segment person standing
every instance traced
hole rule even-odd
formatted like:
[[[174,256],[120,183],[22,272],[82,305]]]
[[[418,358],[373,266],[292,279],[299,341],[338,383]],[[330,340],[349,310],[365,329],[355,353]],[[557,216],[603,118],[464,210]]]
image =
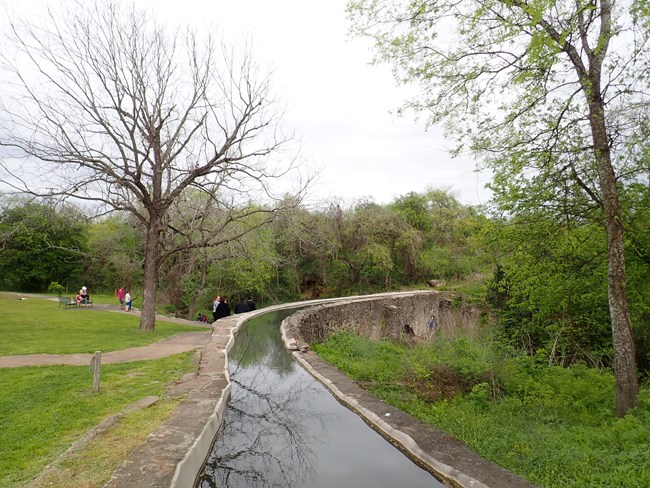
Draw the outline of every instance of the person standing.
[[[230,316],[230,307],[225,297],[221,297],[220,303],[217,312],[217,319],[226,317]]]
[[[122,309],[124,308],[125,296],[125,291],[123,287],[120,287],[120,288],[117,293],[117,295],[119,303],[119,308]]]
[[[131,307],[131,296],[129,291],[126,291],[125,296],[125,311],[130,311]]]
[[[249,296],[247,302],[248,311],[252,311],[256,310],[256,303],[253,301],[252,296]]]
[[[220,300],[221,300],[220,296],[217,296],[213,301],[213,311],[212,309],[214,322],[215,321],[219,318],[217,311],[220,304]]]

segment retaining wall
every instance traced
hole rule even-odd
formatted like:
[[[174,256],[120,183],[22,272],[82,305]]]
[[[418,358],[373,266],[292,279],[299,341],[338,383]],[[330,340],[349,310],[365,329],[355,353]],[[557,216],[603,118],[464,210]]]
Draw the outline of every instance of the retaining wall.
[[[292,348],[304,350],[312,343],[324,342],[333,331],[349,330],[374,340],[385,338],[396,340],[411,338],[429,340],[442,330],[450,331],[462,328],[465,333],[476,328],[479,311],[470,307],[454,307],[450,299],[440,292],[431,291],[389,296],[382,295],[335,302],[312,307],[298,312],[287,319],[285,340],[289,340]]]

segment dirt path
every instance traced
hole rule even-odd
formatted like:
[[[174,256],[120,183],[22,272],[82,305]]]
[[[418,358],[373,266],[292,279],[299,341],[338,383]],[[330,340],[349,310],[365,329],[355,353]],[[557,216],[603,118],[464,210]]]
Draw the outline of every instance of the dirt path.
[[[206,326],[206,331],[181,333],[166,338],[158,342],[146,346],[134,347],[116,351],[107,352],[102,354],[102,363],[118,363],[142,360],[149,360],[158,359],[172,355],[204,347],[210,341],[212,326]],[[32,355],[0,356],[0,368],[10,368],[26,366],[59,365],[73,365],[80,366],[89,365],[92,354],[36,354]],[[156,320],[160,320],[200,327],[200,323],[182,319],[159,316]],[[116,307],[107,305],[96,305],[91,308],[112,311],[119,313],[129,313],[139,315],[139,311],[124,312]]]

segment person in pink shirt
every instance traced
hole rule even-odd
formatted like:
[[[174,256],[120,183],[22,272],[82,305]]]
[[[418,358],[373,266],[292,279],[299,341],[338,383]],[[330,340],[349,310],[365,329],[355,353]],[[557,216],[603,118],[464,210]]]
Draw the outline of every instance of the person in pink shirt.
[[[124,307],[125,291],[123,287],[122,287],[118,290],[117,295],[119,302],[119,306],[122,310]]]

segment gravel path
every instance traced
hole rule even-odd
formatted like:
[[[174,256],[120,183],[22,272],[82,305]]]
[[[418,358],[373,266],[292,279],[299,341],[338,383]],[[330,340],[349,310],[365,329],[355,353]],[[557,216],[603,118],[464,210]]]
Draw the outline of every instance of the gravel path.
[[[166,338],[158,342],[145,346],[135,347],[103,353],[101,359],[102,363],[118,363],[134,361],[158,359],[172,355],[204,347],[210,341],[212,328],[208,323],[206,331],[181,333]],[[36,354],[32,355],[0,356],[0,368],[9,368],[27,366],[58,365],[75,365],[80,366],[89,365],[92,354]],[[138,309],[127,312],[110,305],[94,305],[86,310],[90,311],[94,309],[139,315]],[[202,326],[199,322],[161,316],[157,316],[156,320],[160,320],[195,326]],[[75,309],[69,311],[74,314]]]

